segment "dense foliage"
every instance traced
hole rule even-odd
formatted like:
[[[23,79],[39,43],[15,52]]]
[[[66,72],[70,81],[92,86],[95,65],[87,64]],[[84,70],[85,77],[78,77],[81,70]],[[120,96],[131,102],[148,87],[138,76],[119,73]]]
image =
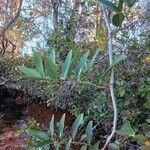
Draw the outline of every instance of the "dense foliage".
[[[0,57],[0,86],[7,85],[16,89],[23,91],[32,97],[33,101],[40,103],[46,103],[50,109],[56,109],[66,110],[76,117],[75,121],[72,124],[72,128],[69,132],[65,130],[65,113],[57,124],[57,129],[55,129],[54,115],[51,119],[48,132],[43,131],[36,126],[36,122],[27,123],[26,127],[21,130],[21,134],[26,134],[28,138],[26,142],[27,149],[33,146],[37,148],[49,149],[49,147],[56,150],[60,148],[68,150],[75,145],[80,145],[81,150],[92,149],[98,149],[107,141],[107,137],[111,133],[112,124],[115,110],[117,109],[117,120],[116,124],[117,128],[107,145],[110,149],[119,150],[150,149],[150,133],[149,129],[150,125],[150,39],[150,33],[145,27],[149,22],[149,17],[144,18],[144,22],[139,16],[137,12],[131,13],[132,8],[136,7],[136,0],[118,0],[114,2],[109,0],[87,1],[76,0],[70,9],[65,0],[58,2],[52,1],[46,4],[51,4],[53,10],[52,14],[53,18],[53,31],[48,27],[48,33],[44,30],[46,37],[44,48],[38,47],[30,54],[22,55],[13,51],[13,55],[9,52],[12,47],[7,47],[7,41],[10,45],[10,40],[5,38],[19,35],[15,31],[13,36],[11,32],[16,30],[16,26],[18,26],[18,32],[22,34],[22,40],[18,48],[25,48],[20,45],[29,41],[26,37],[26,33],[30,32],[26,28],[31,27],[28,23],[28,17],[21,14],[13,29],[9,28],[8,32],[3,33],[2,46],[2,54]],[[40,17],[44,15],[40,12],[36,12],[39,6],[43,7],[43,2],[39,3],[35,1],[36,6],[35,10],[31,9],[31,14]],[[33,35],[39,35],[34,25],[29,35],[31,40]],[[87,32],[83,32],[85,28],[94,32],[94,36],[88,36]],[[145,23],[144,27],[133,24],[134,18],[138,18],[135,22]],[[135,34],[138,27],[144,31],[139,34]],[[44,18],[49,18],[49,13],[45,10]],[[117,108],[111,104],[115,101]],[[19,29],[22,24],[24,24],[21,31]],[[84,25],[85,20],[87,24],[86,28]],[[103,4],[100,8],[99,2]],[[37,22],[34,20],[31,24]],[[96,13],[92,11],[96,9]],[[32,2],[28,7],[33,4]]]

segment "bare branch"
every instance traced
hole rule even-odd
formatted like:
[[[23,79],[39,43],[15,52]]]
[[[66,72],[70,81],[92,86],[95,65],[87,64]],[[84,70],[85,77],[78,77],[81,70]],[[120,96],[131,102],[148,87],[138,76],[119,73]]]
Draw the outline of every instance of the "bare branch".
[[[114,113],[114,117],[112,131],[110,135],[109,135],[103,148],[101,149],[104,150],[107,148],[107,147],[109,143],[114,135],[116,131],[117,119],[117,109],[116,102],[114,94],[114,86],[113,88],[114,80],[114,70],[112,67],[111,71],[110,82],[109,86],[111,98],[113,106]],[[108,32],[108,45],[109,53],[108,51],[109,57],[109,62],[111,66],[113,62],[113,41],[112,30],[110,24],[110,20],[107,13],[107,10],[104,6],[103,8],[104,17],[106,24],[106,25]]]
[[[15,44],[12,43],[6,36],[6,32],[12,25],[17,19],[19,17],[21,10],[23,0],[20,0],[19,6],[16,14],[14,18],[12,19],[11,20],[11,21],[4,25],[4,27],[0,33],[0,37],[3,37],[1,38],[2,40],[1,39],[2,50],[1,52],[2,56],[3,56],[7,48],[9,42],[13,47],[13,52],[16,48]]]

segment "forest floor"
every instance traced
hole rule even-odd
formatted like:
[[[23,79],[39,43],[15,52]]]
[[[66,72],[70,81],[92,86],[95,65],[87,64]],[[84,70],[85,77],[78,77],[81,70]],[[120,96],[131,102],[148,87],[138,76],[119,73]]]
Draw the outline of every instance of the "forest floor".
[[[41,125],[39,126],[45,130],[47,129],[51,118],[54,113],[55,117],[55,123],[58,122],[63,114],[66,113],[66,120],[65,125],[66,125],[68,129],[65,130],[70,130],[70,128],[74,119],[74,118],[70,113],[63,110],[58,110],[56,111],[52,110],[45,105],[46,104],[32,103],[23,103],[22,105],[21,101],[23,101],[22,97],[19,97],[18,104],[17,102],[14,106],[11,102],[15,100],[11,98],[6,97],[8,98],[0,98],[1,101],[5,102],[2,104],[0,106],[0,150],[24,150],[23,145],[24,139],[23,137],[19,137],[19,139],[16,135],[17,131],[26,123],[30,120],[34,119],[38,123]],[[5,103],[6,102],[7,100],[7,103]]]
[[[56,116],[55,117],[55,129],[57,129],[57,124],[64,113],[66,114],[65,125],[65,131],[70,132],[71,128],[72,125],[75,118],[74,116],[70,114],[67,110],[53,110],[50,108],[45,104],[37,102],[30,97],[25,94],[19,93],[21,91],[17,91],[13,89],[10,89],[3,87],[0,86],[0,150],[27,150],[22,146],[24,145],[26,136],[17,136],[18,131],[24,127],[25,125],[29,124],[29,121],[36,121],[36,124],[39,124],[39,128],[43,131],[47,132],[52,115]],[[104,135],[103,132],[105,131],[99,131],[95,130],[94,133],[94,137],[95,137],[93,142],[96,143],[97,139],[98,141],[100,137],[99,135]],[[128,149],[124,148],[121,150],[138,150],[138,148],[132,148],[138,146],[135,142],[132,147]],[[77,145],[73,145],[73,149],[75,150],[79,150],[81,146],[76,144]],[[103,144],[101,140],[100,149],[104,143]],[[13,96],[17,94],[17,96]],[[130,141],[128,141],[129,143],[130,145]]]

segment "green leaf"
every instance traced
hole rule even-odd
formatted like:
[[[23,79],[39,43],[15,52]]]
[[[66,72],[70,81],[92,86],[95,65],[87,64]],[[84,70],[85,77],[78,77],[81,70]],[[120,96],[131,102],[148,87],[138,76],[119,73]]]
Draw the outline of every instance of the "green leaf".
[[[45,63],[48,76],[50,78],[54,80],[56,80],[58,78],[58,74],[56,68],[56,66],[55,65],[49,57],[46,57]]]
[[[146,119],[147,122],[150,123],[150,119]]]
[[[28,135],[34,138],[44,141],[48,141],[49,139],[49,138],[45,133],[38,130],[33,129],[29,129],[26,131],[27,135]]]
[[[111,150],[120,150],[120,143],[118,141],[118,144],[115,140],[115,143],[110,143],[109,146]]]
[[[86,135],[86,139],[88,143],[91,143],[93,135],[93,129],[92,125],[93,127],[93,123],[94,122],[90,121],[87,126],[85,131]]]
[[[100,144],[99,140],[95,145],[90,146],[89,150],[99,150],[99,142]]]
[[[62,138],[62,140],[58,143],[61,145],[63,145],[67,143],[68,141],[68,137],[64,138],[66,137]]]
[[[49,126],[49,133],[52,138],[53,138],[54,134],[54,114],[51,118],[51,120]]]
[[[79,82],[81,74],[82,70],[86,63],[88,55],[89,55],[89,52],[88,52],[84,54],[81,58],[77,66],[76,75],[77,75],[77,79]]]
[[[74,139],[76,135],[78,129],[81,124],[82,124],[83,120],[83,114],[79,114],[81,115],[78,115],[73,124],[71,131],[72,138]]]
[[[88,70],[92,70],[90,69],[92,68],[97,57],[100,51],[100,49],[97,49],[97,50],[93,56],[92,60],[89,62],[88,66]]]
[[[136,0],[125,0],[126,4],[130,7],[131,7],[138,1]]]
[[[83,145],[80,150],[87,150],[87,145]]]
[[[123,87],[119,87],[118,92],[121,98],[122,97],[125,95],[126,89],[126,88],[122,86]]]
[[[119,0],[118,7],[121,13],[123,5],[124,1],[125,0]]]
[[[147,100],[144,104],[144,106],[145,108],[150,109],[150,100]]]
[[[124,21],[124,17],[125,18],[123,13],[122,12],[118,12],[120,13],[115,14],[112,19],[112,21],[113,25],[117,26],[121,26],[123,21]]]
[[[111,66],[109,67],[111,68],[117,64],[121,61],[127,58],[128,57],[124,54],[121,55],[114,59],[114,60]]]
[[[141,143],[143,143],[144,144],[147,140],[148,142],[148,137],[144,135],[140,134],[137,135],[133,138],[135,139]]]
[[[62,70],[61,77],[59,77],[63,80],[65,80],[67,76],[69,69],[69,68],[71,64],[72,56],[72,49],[68,54],[65,60]]]
[[[113,63],[111,65],[107,70],[104,76],[106,76],[107,73],[115,66],[121,62],[121,61],[126,59],[128,57],[124,54],[121,55],[114,59]]]
[[[45,74],[44,73],[44,69],[41,57],[39,53],[35,52],[34,53],[34,59],[36,67],[36,69],[40,74],[41,72],[41,74],[44,79]]]
[[[49,59],[50,58],[54,65],[56,64],[56,57],[55,50],[52,50],[50,53]]]
[[[100,2],[108,8],[114,11],[115,12],[119,12],[119,8],[113,3],[107,0],[97,0]]]
[[[42,76],[39,72],[34,69],[29,68],[24,66],[19,66],[18,68],[21,73],[25,75],[26,75],[27,78],[38,79],[42,79]]]
[[[60,144],[59,143],[55,143],[54,148],[54,150],[59,150]]]
[[[82,141],[86,138],[86,134],[83,134],[80,139],[80,141]]]
[[[60,138],[61,139],[63,135],[63,131],[65,122],[65,114],[62,115],[64,116],[62,116],[58,125],[58,135]]]
[[[70,150],[72,139],[69,139],[68,144],[67,142],[65,150]]]
[[[131,126],[130,122],[128,121],[126,121],[122,126],[120,130],[118,132],[119,134],[128,136],[135,137],[135,133]]]
[[[36,147],[37,148],[46,148],[44,147],[48,146],[47,150],[48,148],[49,150],[49,145],[53,143],[52,142],[48,140],[49,141],[43,141],[37,144]],[[44,150],[45,150],[46,149],[44,149]]]

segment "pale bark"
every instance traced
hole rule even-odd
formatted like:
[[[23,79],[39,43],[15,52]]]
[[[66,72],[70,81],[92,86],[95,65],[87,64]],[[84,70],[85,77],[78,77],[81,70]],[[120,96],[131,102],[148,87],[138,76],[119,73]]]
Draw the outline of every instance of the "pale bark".
[[[149,41],[150,32],[149,34],[150,30],[150,0],[142,0],[141,5],[141,23],[142,21],[141,25],[142,24],[140,28],[140,32],[143,34],[144,33],[146,37],[145,39],[141,38],[141,43],[144,44],[148,39]]]
[[[106,142],[103,148],[101,149],[104,150],[105,150],[113,137],[114,136],[116,132],[117,120],[117,108],[114,92],[114,70],[112,67],[111,72],[109,86],[111,99],[113,107],[114,114],[113,125],[111,133],[106,140]],[[108,32],[108,48],[109,62],[110,66],[112,65],[113,61],[113,40],[112,29],[110,24],[111,24],[108,13],[107,14],[107,10],[103,5],[104,20],[105,18],[106,25]]]
[[[69,36],[70,40],[74,40],[75,36],[76,36],[77,22],[79,10],[80,6],[81,0],[75,0],[74,5],[72,12],[72,14],[70,18],[70,29]]]
[[[150,0],[142,0],[141,5],[141,12],[142,14],[141,15],[145,18],[150,17]]]

